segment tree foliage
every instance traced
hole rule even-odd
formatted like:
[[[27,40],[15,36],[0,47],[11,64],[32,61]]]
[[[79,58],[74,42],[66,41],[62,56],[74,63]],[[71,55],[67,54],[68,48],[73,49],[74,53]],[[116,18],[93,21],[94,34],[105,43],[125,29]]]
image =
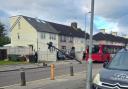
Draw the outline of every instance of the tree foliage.
[[[6,32],[5,26],[0,22],[0,46],[2,46],[6,44],[10,43],[10,40],[8,36],[7,37],[5,32]]]

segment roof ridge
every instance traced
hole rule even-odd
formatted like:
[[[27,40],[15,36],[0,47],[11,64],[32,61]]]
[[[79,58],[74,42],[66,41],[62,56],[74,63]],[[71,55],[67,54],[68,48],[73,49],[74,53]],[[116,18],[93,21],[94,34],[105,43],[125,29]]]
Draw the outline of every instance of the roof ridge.
[[[20,16],[27,17],[28,18],[37,19],[43,21],[50,23],[55,23],[53,24],[61,25],[69,27],[72,27],[68,25],[67,25],[54,22],[43,20],[35,17],[35,18],[34,17],[30,17],[25,15],[17,15]]]
[[[84,37],[85,35],[84,31],[80,30],[76,30],[70,26],[58,23],[44,20],[36,18],[26,16],[22,15],[22,17],[26,19],[36,30],[42,32],[40,31],[44,32],[42,31],[53,33],[57,33],[58,35],[58,33],[62,35],[70,36],[79,37]],[[46,23],[41,22],[43,21]]]

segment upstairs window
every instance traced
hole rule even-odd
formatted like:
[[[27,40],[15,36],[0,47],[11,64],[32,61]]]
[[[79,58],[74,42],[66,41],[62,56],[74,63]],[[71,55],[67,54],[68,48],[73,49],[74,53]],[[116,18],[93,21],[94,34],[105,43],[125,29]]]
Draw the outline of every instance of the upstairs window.
[[[73,41],[73,37],[69,37],[69,42],[72,43]]]
[[[20,22],[19,20],[18,25],[18,29],[21,29]]]
[[[66,36],[60,36],[60,41],[62,42],[66,42]]]
[[[41,33],[41,39],[45,39],[45,33]]]
[[[53,34],[53,39],[56,40],[56,36],[57,35]]]
[[[50,40],[56,40],[56,35],[54,34],[50,34]]]

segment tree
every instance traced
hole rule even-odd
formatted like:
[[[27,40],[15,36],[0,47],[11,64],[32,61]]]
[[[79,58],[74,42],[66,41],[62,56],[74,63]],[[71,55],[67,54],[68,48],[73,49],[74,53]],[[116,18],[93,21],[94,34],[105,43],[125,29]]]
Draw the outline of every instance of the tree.
[[[7,37],[5,32],[6,32],[5,26],[0,22],[0,46],[2,46],[6,44],[10,43],[10,40],[8,36]]]
[[[6,34],[4,32],[5,30],[4,25],[0,22],[0,37],[2,37]]]

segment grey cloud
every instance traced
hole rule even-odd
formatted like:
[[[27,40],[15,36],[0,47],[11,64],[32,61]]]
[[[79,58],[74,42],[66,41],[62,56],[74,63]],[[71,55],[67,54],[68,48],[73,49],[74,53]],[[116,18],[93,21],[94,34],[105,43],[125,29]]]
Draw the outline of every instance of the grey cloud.
[[[126,16],[122,16],[118,21],[118,27],[120,28],[120,32],[123,32],[128,33],[127,31],[128,29],[128,15],[124,15]]]
[[[128,14],[128,12],[126,10],[128,7],[128,0],[95,0],[95,10],[96,14],[104,17],[111,18],[113,19],[114,17],[116,19],[124,15],[124,14]]]
[[[114,23],[118,23],[118,25],[117,25],[119,29],[119,32],[123,32],[123,33],[127,32],[128,26],[128,19],[127,21],[128,17],[128,10],[127,12],[128,4],[128,0],[95,0],[95,15],[97,15],[105,18],[109,21]]]
[[[55,17],[59,18],[70,17],[75,16],[73,17],[79,16],[81,12],[80,13],[79,7],[74,0],[62,0],[64,1],[56,0],[53,1],[49,0],[37,0],[39,1],[31,0],[13,0],[15,2],[13,3],[12,4],[12,0],[7,0],[5,3],[5,1],[3,1],[3,3],[0,7],[1,8],[5,11],[7,12],[11,12],[10,13],[12,16],[14,11],[14,15],[16,13],[22,13],[28,15],[32,14],[33,16],[35,15],[39,16],[43,15],[41,16],[47,15],[47,17]],[[9,5],[6,3],[7,2],[11,4]]]
[[[69,20],[71,21],[75,20],[75,21],[77,20],[80,25],[84,27],[85,23],[85,15],[81,10],[84,5],[88,10],[89,12],[90,8],[90,1],[92,0],[35,0],[2,0],[0,5],[0,9],[4,11],[5,12],[10,15],[14,15],[21,14],[29,16],[41,18],[41,19],[54,21],[63,23]],[[123,29],[125,28],[126,30],[127,26],[127,22],[126,19],[128,19],[128,10],[127,12],[128,4],[128,0],[95,0],[95,15],[97,15],[105,18],[112,22],[114,22],[118,23],[118,26]]]
[[[0,5],[0,8],[7,13],[11,15],[14,15],[21,14],[29,16],[36,17],[46,20],[51,20],[61,22],[63,23],[67,21],[68,20],[78,20],[79,23],[83,23],[84,19],[83,20],[84,16],[84,15],[81,11],[81,2],[76,1],[72,0],[62,0],[64,1],[56,0],[37,0],[39,1],[31,0],[13,0],[13,2],[12,4],[12,0],[6,0],[5,2],[5,0],[1,2],[4,4]],[[7,4],[10,3],[9,5]]]

